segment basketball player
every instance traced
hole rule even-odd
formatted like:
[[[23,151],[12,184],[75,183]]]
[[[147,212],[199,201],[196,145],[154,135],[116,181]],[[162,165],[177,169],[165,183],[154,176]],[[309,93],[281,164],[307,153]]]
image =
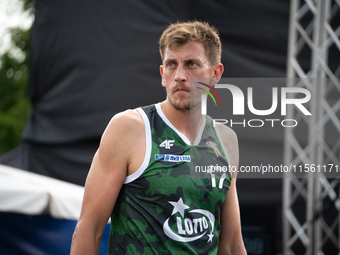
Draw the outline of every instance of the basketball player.
[[[200,96],[189,97],[194,88],[190,83],[190,78],[208,78],[208,85],[214,85],[220,78],[223,72],[221,61],[221,43],[216,30],[205,23],[191,22],[172,24],[164,31],[159,43],[162,60],[160,70],[162,85],[166,89],[167,97],[165,101],[151,106],[125,111],[114,116],[103,134],[99,148],[95,155],[86,182],[82,210],[72,241],[71,255],[98,254],[103,232],[109,217],[111,216],[111,225],[108,249],[108,254],[223,254],[242,255],[246,253],[241,234],[239,210],[235,179],[225,174],[208,174],[203,177],[193,175],[194,170],[193,165],[200,166],[222,165],[238,167],[238,144],[236,135],[231,129],[223,125],[214,128],[211,119],[200,114]]]

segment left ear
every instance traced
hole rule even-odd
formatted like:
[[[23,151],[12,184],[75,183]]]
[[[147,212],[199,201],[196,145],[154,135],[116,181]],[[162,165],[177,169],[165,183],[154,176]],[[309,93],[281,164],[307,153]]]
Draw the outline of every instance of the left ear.
[[[214,65],[212,69],[213,73],[212,79],[213,77],[214,84],[218,83],[218,82],[220,79],[223,73],[224,69],[224,67],[222,63],[218,63]]]
[[[160,72],[162,80],[162,86],[165,87],[166,87],[164,75],[163,76],[164,72],[164,68],[163,65],[160,65]]]
[[[220,79],[223,73],[224,69],[224,67],[222,63],[218,63],[214,65],[213,68],[213,78],[215,78]]]

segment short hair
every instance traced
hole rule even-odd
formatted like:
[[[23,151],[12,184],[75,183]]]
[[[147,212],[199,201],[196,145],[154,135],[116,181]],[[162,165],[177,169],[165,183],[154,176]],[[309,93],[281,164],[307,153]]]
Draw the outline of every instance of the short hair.
[[[203,45],[211,65],[221,62],[221,51],[222,53],[220,38],[217,29],[205,22],[193,21],[187,22],[178,22],[174,24],[170,24],[167,28],[163,33],[159,41],[159,51],[163,62],[164,60],[164,53],[166,48],[168,47],[172,49],[178,46],[191,42],[201,42]]]

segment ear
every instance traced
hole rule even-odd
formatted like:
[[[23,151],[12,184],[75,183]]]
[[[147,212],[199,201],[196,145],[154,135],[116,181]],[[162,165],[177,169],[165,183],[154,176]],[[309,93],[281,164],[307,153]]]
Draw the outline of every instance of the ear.
[[[162,79],[162,86],[165,87],[166,87],[164,75],[164,69],[163,65],[160,65],[160,72]]]
[[[212,79],[213,77],[213,82],[214,84],[218,83],[218,82],[220,79],[223,73],[224,69],[224,67],[222,63],[218,63],[214,65],[212,71],[213,69],[213,74]]]
[[[224,69],[224,67],[222,63],[218,63],[214,65],[213,68],[213,78],[215,78],[220,79],[223,73]]]

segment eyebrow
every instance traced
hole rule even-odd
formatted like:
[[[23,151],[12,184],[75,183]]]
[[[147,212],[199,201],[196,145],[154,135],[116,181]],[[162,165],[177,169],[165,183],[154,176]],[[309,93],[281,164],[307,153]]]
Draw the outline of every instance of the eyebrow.
[[[198,58],[190,58],[183,61],[186,63],[193,62],[201,63],[202,61]],[[176,62],[178,62],[177,60],[173,58],[168,58],[170,59],[167,59],[163,62],[166,64],[170,62],[178,63]]]
[[[194,62],[201,63],[202,61],[200,59],[196,58],[192,58],[185,60],[186,63],[190,62]]]
[[[171,62],[177,62],[177,60],[175,59],[166,59],[164,62],[165,64]]]

